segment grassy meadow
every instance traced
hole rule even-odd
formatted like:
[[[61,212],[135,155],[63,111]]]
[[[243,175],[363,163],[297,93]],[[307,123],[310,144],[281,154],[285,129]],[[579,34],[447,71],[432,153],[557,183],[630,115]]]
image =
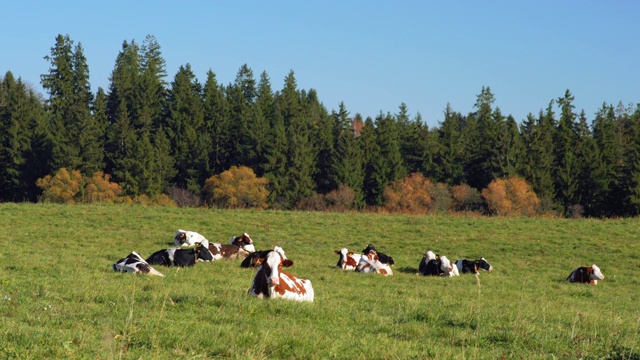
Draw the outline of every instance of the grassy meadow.
[[[317,213],[277,211],[239,211],[104,205],[0,204],[0,359],[203,359],[207,358],[278,359],[640,359],[640,219],[601,220],[529,219]],[[170,247],[177,228],[199,232],[214,242],[227,243],[232,236],[249,233],[259,250],[281,245],[295,265],[287,271],[312,281],[315,291],[315,303],[300,303],[284,300],[260,300],[246,295],[255,271],[239,268],[240,261],[201,262],[192,268],[157,268],[165,278],[112,272],[111,265],[134,249],[145,258],[156,250]],[[449,278],[415,276],[421,256],[428,249],[453,259],[485,257],[495,268],[493,272]],[[345,247],[359,252],[370,243],[396,260],[393,277],[340,271],[334,267],[339,257],[332,251]],[[598,264],[606,278],[595,287],[564,282],[574,267]]]

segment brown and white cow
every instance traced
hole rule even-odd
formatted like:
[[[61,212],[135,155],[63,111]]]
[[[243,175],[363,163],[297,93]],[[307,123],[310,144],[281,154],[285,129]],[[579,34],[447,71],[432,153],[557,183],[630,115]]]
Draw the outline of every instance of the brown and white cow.
[[[600,268],[594,264],[589,267],[579,267],[574,270],[568,277],[565,281],[574,282],[589,284],[596,286],[597,284],[597,280],[603,280],[604,276],[601,272]]]
[[[381,262],[376,251],[371,249],[366,255],[362,255],[355,270],[356,272],[369,273],[376,273],[387,276],[394,275],[389,264]]]
[[[251,253],[255,252],[255,248],[252,240],[248,234],[244,233],[243,235],[232,237],[229,244],[209,243],[209,248],[214,260],[226,259],[230,260],[239,259],[244,259]]]
[[[298,301],[314,302],[314,291],[310,280],[299,278],[289,273],[281,271],[282,267],[289,267],[293,265],[293,261],[285,258],[277,251],[269,251],[265,257],[258,259],[259,265],[248,294],[261,298],[280,298]]]
[[[355,270],[362,256],[361,254],[356,254],[352,251],[350,251],[346,248],[342,248],[341,250],[335,250],[334,252],[340,256],[339,261],[338,259],[337,267],[346,270]]]

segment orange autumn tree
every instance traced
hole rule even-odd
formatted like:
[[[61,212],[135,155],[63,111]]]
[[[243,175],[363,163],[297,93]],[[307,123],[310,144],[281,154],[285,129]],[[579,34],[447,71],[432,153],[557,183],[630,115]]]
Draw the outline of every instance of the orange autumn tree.
[[[500,216],[535,216],[540,201],[530,185],[523,179],[515,177],[506,179],[496,179],[491,182],[488,187],[482,190],[481,194],[487,204],[490,211],[494,214]]]
[[[83,186],[83,178],[79,170],[73,170],[70,172],[65,168],[60,168],[54,176],[48,175],[43,178],[37,179],[36,184],[39,187],[44,190],[40,201],[49,202],[73,204],[82,199],[80,192]]]
[[[429,211],[433,201],[429,190],[431,189],[431,180],[418,173],[413,173],[402,179],[397,181],[387,187],[384,192],[385,204],[385,209],[391,212],[399,212],[413,214],[425,214]]]
[[[87,202],[92,203],[100,202],[113,203],[123,191],[122,187],[118,184],[110,181],[110,174],[105,174],[101,171],[97,171],[91,178],[87,179],[87,184],[85,190],[85,198]]]
[[[218,175],[214,175],[205,181],[203,192],[206,205],[222,208],[258,208],[263,209],[268,207],[267,202],[268,193],[267,186],[269,181],[265,178],[258,178],[250,167],[243,166],[239,167],[234,166]]]

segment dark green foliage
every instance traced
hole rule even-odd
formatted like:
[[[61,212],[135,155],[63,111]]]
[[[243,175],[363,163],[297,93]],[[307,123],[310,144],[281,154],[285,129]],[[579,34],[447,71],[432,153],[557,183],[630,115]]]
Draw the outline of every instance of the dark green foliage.
[[[40,79],[48,96],[42,97],[8,72],[0,85],[0,200],[35,201],[41,193],[34,181],[63,167],[90,175],[98,170],[111,175],[128,196],[155,196],[174,188],[198,197],[205,180],[234,166],[248,165],[257,176],[269,179],[269,205],[274,208],[290,208],[313,194],[328,195],[345,186],[353,191],[355,208],[384,205],[384,189],[409,173],[420,173],[434,183],[469,186],[479,192],[495,179],[521,177],[531,184],[540,201],[542,213],[603,217],[634,216],[640,212],[640,112],[637,106],[603,104],[591,124],[582,110],[577,116],[571,91],[549,102],[547,108],[520,120],[502,113],[490,88],[483,85],[471,114],[460,114],[447,104],[442,122],[431,128],[418,112],[412,119],[408,105],[402,102],[396,115],[381,111],[374,121],[357,113],[352,117],[344,102],[335,110],[327,111],[315,89],[298,89],[293,70],[285,77],[283,89],[274,93],[266,71],[257,82],[250,66],[242,64],[233,83],[222,85],[210,69],[202,87],[189,65],[181,66],[170,84],[165,80],[167,74],[159,43],[149,34],[139,47],[135,40],[124,41],[111,73],[108,91],[91,92],[88,66],[81,43],[76,46],[69,36],[58,35],[48,57],[50,68]],[[461,195],[457,202],[466,197],[466,188],[455,188]],[[478,210],[479,205],[457,207]]]

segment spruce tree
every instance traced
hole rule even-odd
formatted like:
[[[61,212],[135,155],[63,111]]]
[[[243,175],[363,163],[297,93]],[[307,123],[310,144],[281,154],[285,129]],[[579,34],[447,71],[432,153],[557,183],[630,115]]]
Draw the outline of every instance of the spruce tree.
[[[435,152],[436,176],[435,176],[438,181],[446,182],[450,185],[458,185],[466,182],[465,178],[464,167],[465,158],[464,155],[465,146],[462,136],[462,127],[464,123],[463,116],[459,113],[453,111],[448,102],[444,112],[444,119],[437,130],[438,138],[437,148]]]
[[[167,125],[168,138],[173,147],[172,155],[176,162],[177,174],[173,182],[179,187],[184,188],[196,194],[200,194],[207,172],[209,148],[205,144],[206,139],[200,135],[206,132],[204,120],[203,102],[201,95],[201,88],[194,75],[189,64],[180,67],[169,90]]]
[[[207,73],[207,78],[203,90],[203,96],[204,102],[203,107],[206,136],[211,139],[211,145],[208,156],[209,162],[208,166],[209,172],[209,176],[223,172],[232,165],[230,157],[232,151],[230,143],[231,133],[229,122],[229,106],[223,88],[218,84],[215,73],[210,70]]]

